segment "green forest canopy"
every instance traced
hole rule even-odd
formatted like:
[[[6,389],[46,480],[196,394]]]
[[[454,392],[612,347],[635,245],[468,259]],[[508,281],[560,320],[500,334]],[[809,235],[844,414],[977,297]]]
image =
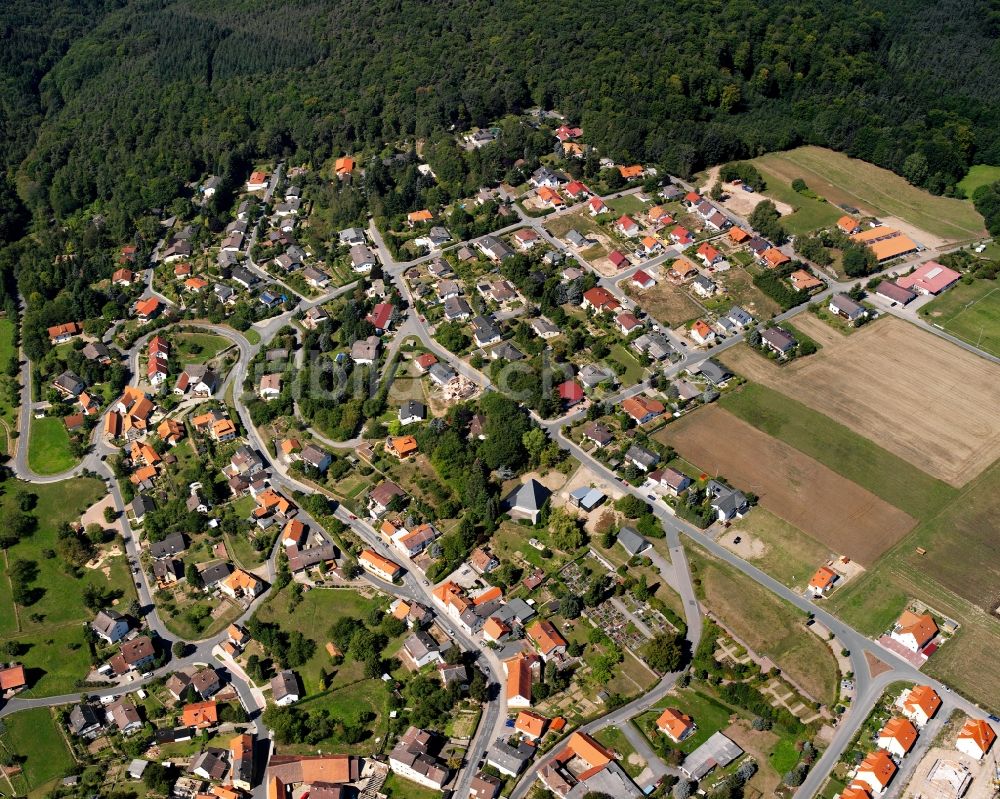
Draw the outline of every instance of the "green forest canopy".
[[[934,192],[951,192],[971,163],[1000,163],[1000,64],[995,43],[1000,14],[997,0],[726,0],[678,6],[650,0],[575,0],[565,3],[477,0],[358,0],[285,2],[273,0],[8,0],[0,9],[4,46],[0,61],[0,155],[8,180],[0,180],[0,237],[12,241],[24,232],[28,219],[14,192],[37,220],[68,219],[80,209],[105,215],[112,230],[123,234],[143,212],[169,204],[187,182],[207,173],[241,175],[256,158],[287,157],[317,165],[342,152],[374,151],[389,142],[484,125],[536,105],[558,109],[585,129],[586,140],[612,159],[655,163],[676,174],[689,175],[702,166],[805,144],[825,145],[894,170]]]

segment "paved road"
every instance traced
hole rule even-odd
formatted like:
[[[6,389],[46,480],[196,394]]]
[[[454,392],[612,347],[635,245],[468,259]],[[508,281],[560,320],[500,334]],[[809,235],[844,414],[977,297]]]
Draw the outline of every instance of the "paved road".
[[[931,684],[946,698],[946,703],[981,718],[983,711],[926,676],[815,605],[742,560],[660,506],[653,507],[665,531],[670,561],[657,554],[653,561],[665,580],[682,596],[689,644],[694,648],[702,635],[702,615],[692,584],[680,535],[687,535],[715,555],[802,610],[815,614],[850,651],[857,687],[856,699],[837,729],[832,742],[796,795],[804,799],[813,795],[887,684],[900,679],[912,679]],[[243,335],[224,327],[197,322],[200,327],[224,336],[239,349],[239,360],[225,382],[235,384],[235,407],[251,443],[263,454],[269,451],[250,419],[240,394],[249,362],[291,318],[291,311],[255,325],[262,342],[252,346]],[[116,507],[124,513],[125,506],[118,486],[101,456],[113,451],[97,435],[92,453],[75,469],[63,475],[41,476],[32,474],[25,463],[32,406],[30,399],[30,364],[25,360],[21,370],[24,392],[20,414],[22,434],[12,465],[17,475],[32,482],[56,482],[87,467],[107,479]],[[434,606],[442,616],[446,615],[411,562],[388,548],[368,523],[338,507],[336,515],[365,541],[403,564],[408,570],[400,586],[368,580],[385,592]],[[465,795],[477,765],[494,739],[503,735],[506,707],[502,693],[489,703],[455,784],[457,797]],[[416,312],[406,314],[388,351],[387,361],[396,355],[405,338],[416,337],[441,359],[452,364],[462,375],[488,389],[490,379],[441,347]],[[615,724],[634,737],[627,720],[653,706],[672,688],[679,674],[668,674],[644,696],[581,727],[590,733]],[[618,477],[561,434],[563,429],[581,419],[583,410],[554,420],[538,420],[556,441],[605,480],[619,484]],[[385,274],[412,304],[403,274],[410,267],[436,257],[435,253],[405,262],[394,262],[373,224],[368,230],[383,262]],[[265,739],[270,735],[259,719],[264,698],[235,667],[226,670],[253,719],[257,734]],[[455,641],[468,650],[480,652],[477,663],[493,684],[503,684],[502,669],[493,651],[455,629]],[[168,641],[172,638],[153,606],[148,577],[140,567],[136,576],[136,590],[150,629]],[[161,669],[162,674],[193,663],[217,663],[212,653],[223,634],[192,643],[193,652]],[[668,377],[740,342],[743,336],[733,336],[711,348],[689,352],[663,372]],[[41,698],[16,698],[0,709],[0,717],[32,706],[52,706],[77,701],[78,694]],[[527,218],[516,205],[518,221],[495,233],[500,236],[528,223],[547,241],[564,250],[543,227],[544,218]],[[272,482],[280,490],[314,493],[275,462]],[[887,310],[985,358],[999,360],[899,310]],[[515,788],[511,798],[519,799],[527,793],[539,769],[551,758],[545,757],[534,763]],[[869,677],[863,653],[873,653],[893,668],[875,679]],[[123,520],[128,557],[139,564],[139,549],[126,516]],[[353,288],[351,284],[299,305],[300,310],[325,302]],[[134,690],[149,680],[94,691],[95,697]],[[666,773],[666,767],[640,744],[655,777]],[[813,302],[849,288],[852,283],[832,283]],[[643,384],[622,391],[611,400],[616,403],[645,389]],[[267,578],[273,579],[278,542],[267,561]],[[127,356],[134,367],[139,349],[148,336],[137,341]],[[655,266],[674,254],[670,250],[640,266]],[[601,278],[603,284],[620,295],[616,278]],[[802,305],[776,317],[779,322],[805,310]],[[266,591],[240,618],[244,620],[267,595]],[[302,510],[299,517],[317,529],[323,529]],[[272,193],[281,169],[280,164],[267,191]],[[645,501],[645,495],[628,485],[624,488]],[[144,295],[153,296],[151,272]],[[262,798],[263,785],[254,794]]]

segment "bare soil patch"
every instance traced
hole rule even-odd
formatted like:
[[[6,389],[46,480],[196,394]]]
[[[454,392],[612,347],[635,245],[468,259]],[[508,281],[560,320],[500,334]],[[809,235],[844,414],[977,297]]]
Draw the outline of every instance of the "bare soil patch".
[[[746,192],[739,186],[729,183],[722,183],[725,199],[718,201],[712,201],[744,219],[750,215],[759,203],[770,198],[781,216],[792,214],[795,209],[790,205],[770,197],[760,192]],[[699,190],[706,195],[718,178],[720,166],[716,165],[708,170],[706,180]]]
[[[865,657],[871,677],[874,678],[885,672],[891,670],[891,666],[875,656],[868,652],[866,652]]]
[[[629,280],[623,282],[619,286],[657,321],[673,328],[702,315],[704,311],[687,293],[683,288],[661,279],[649,290],[640,290]]]
[[[729,350],[721,357],[732,370],[800,400],[930,474],[957,487],[965,485],[1000,457],[1000,415],[997,411],[996,388],[1000,383],[1000,367],[896,318],[885,318],[849,336],[831,336],[824,322],[804,313],[793,320],[797,328],[825,345],[820,352],[780,368],[742,345]]]
[[[735,485],[758,495],[762,506],[836,552],[843,553],[864,564],[870,564],[914,527],[916,520],[858,485],[842,477],[808,456],[752,427],[714,404],[692,413],[664,429],[657,437],[675,448],[684,458],[710,473],[723,475]]]

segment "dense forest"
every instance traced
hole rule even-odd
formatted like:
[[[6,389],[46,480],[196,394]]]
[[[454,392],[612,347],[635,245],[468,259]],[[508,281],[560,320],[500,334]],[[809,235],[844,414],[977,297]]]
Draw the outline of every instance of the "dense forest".
[[[336,154],[488,123],[533,106],[556,108],[584,127],[587,142],[614,159],[654,163],[683,176],[709,164],[807,143],[829,146],[889,168],[936,192],[951,192],[971,162],[1000,163],[1000,63],[995,38],[1000,25],[998,0],[726,0],[679,6],[646,0],[574,0],[565,3],[477,0],[305,0],[293,3],[270,0],[9,0],[0,6],[0,155],[6,177],[0,181],[0,236],[9,241],[25,232],[30,211],[38,224],[98,211],[114,234],[124,234],[147,209],[168,205],[187,182],[209,172],[241,178],[255,157],[286,156],[318,164]]]

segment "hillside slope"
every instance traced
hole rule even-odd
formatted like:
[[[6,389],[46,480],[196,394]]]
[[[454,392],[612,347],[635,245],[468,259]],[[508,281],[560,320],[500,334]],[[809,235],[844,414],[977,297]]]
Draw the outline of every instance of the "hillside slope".
[[[21,56],[4,59],[0,108],[22,128],[2,156],[9,168],[19,164],[18,191],[31,206],[65,216],[97,199],[114,199],[131,215],[171,199],[181,183],[207,171],[223,171],[233,158],[302,153],[317,161],[343,151],[445,128],[483,124],[536,104],[558,108],[584,125],[588,141],[613,158],[646,160],[685,175],[709,163],[807,143],[830,146],[890,168],[935,191],[946,191],[960,179],[969,163],[1000,160],[1000,63],[995,42],[997,3],[993,0],[836,0],[708,1],[682,7],[653,0],[577,0],[556,4],[527,0],[441,0],[354,0],[287,2],[275,0],[147,0],[58,4],[50,14],[35,0],[14,0],[5,13],[8,30],[33,32]]]

